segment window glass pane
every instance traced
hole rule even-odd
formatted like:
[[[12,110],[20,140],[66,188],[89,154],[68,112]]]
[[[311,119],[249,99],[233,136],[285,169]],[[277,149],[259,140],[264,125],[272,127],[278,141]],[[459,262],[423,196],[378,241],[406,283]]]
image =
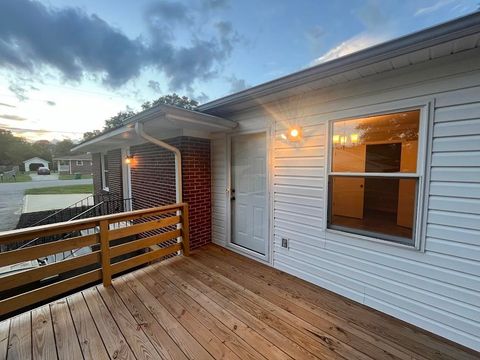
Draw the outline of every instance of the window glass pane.
[[[329,193],[329,227],[345,231],[394,241],[413,245],[413,231],[415,220],[415,214],[417,179],[406,178],[362,177],[330,176]]]
[[[331,140],[332,148],[332,172],[339,172],[416,172],[420,110],[411,111],[333,122],[333,135]]]

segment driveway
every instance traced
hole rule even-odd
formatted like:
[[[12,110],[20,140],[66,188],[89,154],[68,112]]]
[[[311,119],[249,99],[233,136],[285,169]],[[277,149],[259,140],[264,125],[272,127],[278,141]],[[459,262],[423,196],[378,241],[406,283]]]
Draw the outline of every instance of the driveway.
[[[40,181],[47,181],[58,180],[58,174],[42,175],[32,174],[31,172],[30,177],[33,179],[31,180],[36,182]],[[56,185],[51,185],[54,186]]]
[[[14,229],[18,222],[22,209],[24,192],[26,189],[56,186],[63,186],[85,184],[91,184],[93,179],[69,180],[54,180],[44,180],[28,182],[8,183],[0,183],[0,231],[4,231]]]

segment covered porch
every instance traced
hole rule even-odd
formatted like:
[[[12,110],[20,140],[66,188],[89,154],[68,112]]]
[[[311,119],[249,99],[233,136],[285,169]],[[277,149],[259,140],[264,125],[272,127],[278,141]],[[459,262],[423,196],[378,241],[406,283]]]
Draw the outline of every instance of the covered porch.
[[[299,279],[215,245],[207,245],[186,256],[178,256],[137,269],[114,278],[110,286],[96,285],[0,322],[0,358],[17,359],[261,359],[478,359],[478,354],[413,326],[397,320]]]

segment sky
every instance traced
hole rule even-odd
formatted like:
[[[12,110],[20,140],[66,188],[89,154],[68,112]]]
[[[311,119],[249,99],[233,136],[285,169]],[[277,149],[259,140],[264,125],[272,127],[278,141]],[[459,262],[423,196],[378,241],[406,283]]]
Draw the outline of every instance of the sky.
[[[102,128],[104,120],[126,109],[139,110],[142,103],[175,92],[203,103],[288,74],[476,11],[480,7],[477,0],[255,0],[0,0],[0,127],[32,141],[43,139],[54,141],[68,138],[79,140],[84,132]]]

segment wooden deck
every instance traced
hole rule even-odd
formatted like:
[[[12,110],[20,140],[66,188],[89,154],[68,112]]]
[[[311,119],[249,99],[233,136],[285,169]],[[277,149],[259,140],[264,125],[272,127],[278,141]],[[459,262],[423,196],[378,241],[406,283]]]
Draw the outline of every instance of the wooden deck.
[[[379,359],[479,359],[479,354],[360,305],[308,283],[218,247],[211,245],[191,253],[191,257],[177,257],[114,279],[111,287],[96,286],[20,315],[0,323],[0,359],[170,359]]]

